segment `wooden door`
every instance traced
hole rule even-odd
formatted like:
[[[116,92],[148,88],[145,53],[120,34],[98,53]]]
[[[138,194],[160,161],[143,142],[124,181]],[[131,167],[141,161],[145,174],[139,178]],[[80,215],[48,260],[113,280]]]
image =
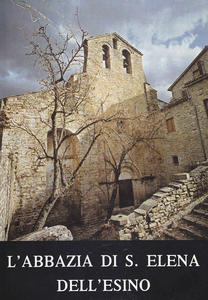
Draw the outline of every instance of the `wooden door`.
[[[133,206],[134,204],[133,192],[132,181],[131,179],[127,179],[125,180],[120,180],[119,183],[119,204],[120,208],[124,207]]]

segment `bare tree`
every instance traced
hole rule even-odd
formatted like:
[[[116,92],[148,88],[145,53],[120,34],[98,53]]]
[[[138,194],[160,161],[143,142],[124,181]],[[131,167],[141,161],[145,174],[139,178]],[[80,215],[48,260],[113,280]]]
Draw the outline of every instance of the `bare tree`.
[[[39,119],[43,125],[47,127],[52,141],[52,151],[49,151],[45,142],[40,138],[38,133],[32,130],[23,119],[20,121],[10,120],[10,125],[23,131],[33,138],[37,146],[31,150],[37,156],[38,161],[45,160],[51,160],[53,164],[52,186],[50,195],[46,200],[34,225],[34,230],[40,230],[44,225],[50,212],[59,198],[69,192],[83,164],[97,140],[101,136],[103,128],[102,123],[109,122],[115,117],[112,115],[105,117],[102,115],[98,107],[93,108],[90,96],[91,86],[85,74],[71,75],[77,67],[81,70],[83,63],[83,50],[87,33],[82,29],[77,15],[77,21],[79,29],[79,36],[75,35],[72,31],[65,34],[58,34],[54,37],[50,32],[50,25],[42,25],[37,21],[38,29],[32,34],[32,38],[29,41],[31,50],[26,54],[35,57],[35,63],[41,67],[46,75],[46,78],[40,81],[49,96],[50,100],[45,104],[44,109],[48,109],[50,118],[43,118],[41,114],[41,110],[38,110],[36,102],[32,105],[39,115]],[[64,163],[66,155],[73,142],[76,137],[85,134],[88,138],[88,145],[81,157],[79,157],[74,168],[66,174],[64,167]],[[29,5],[27,1],[17,1],[18,6],[25,8],[34,14],[34,9]],[[76,130],[70,133],[66,128],[75,123]],[[69,140],[72,142],[65,145],[65,140]]]
[[[152,152],[159,158],[160,157],[160,153],[156,145],[157,141],[162,140],[162,124],[164,119],[162,115],[159,116],[153,113],[152,115],[140,115],[129,117],[121,117],[114,121],[114,126],[110,125],[105,127],[103,154],[105,163],[108,170],[108,177],[106,174],[106,182],[102,182],[107,186],[108,199],[106,221],[110,220],[115,204],[115,200],[117,195],[120,175],[123,167],[126,161],[130,162],[140,173],[139,166],[135,161],[134,154],[136,151],[142,158],[144,154],[144,150]]]
[[[161,126],[161,121],[145,116],[122,117],[118,108],[111,112],[102,113],[102,106],[93,106],[90,98],[92,86],[84,74],[71,76],[75,67],[82,67],[83,61],[83,50],[86,46],[85,41],[87,34],[81,27],[77,15],[77,21],[80,33],[79,37],[70,30],[65,34],[58,34],[55,39],[50,32],[49,25],[41,25],[39,21],[42,14],[37,11],[30,5],[28,1],[20,0],[11,0],[24,9],[28,9],[34,22],[38,25],[37,31],[32,34],[32,39],[28,39],[32,50],[27,54],[36,58],[35,61],[44,71],[47,77],[41,82],[51,99],[45,107],[49,112],[50,118],[47,120],[42,118],[41,111],[38,111],[40,120],[48,129],[52,142],[52,151],[49,151],[42,139],[40,139],[38,134],[32,131],[24,122],[13,122],[13,125],[24,131],[36,141],[37,147],[32,150],[37,156],[39,161],[44,160],[51,160],[53,163],[53,181],[50,195],[45,202],[35,223],[34,230],[42,228],[46,221],[48,216],[58,199],[69,191],[93,146],[101,135],[105,145],[104,154],[104,164],[113,172],[113,177],[110,181],[106,175],[106,181],[107,187],[112,186],[108,191],[107,220],[111,217],[118,189],[119,178],[123,166],[127,157],[134,165],[134,159],[130,158],[134,150],[138,151],[141,144],[145,145],[155,151],[154,141],[160,138],[158,133]],[[71,144],[64,145],[67,139],[73,141],[78,135],[88,134],[88,145],[85,151],[70,174],[65,172],[64,167],[64,160]],[[67,131],[68,126],[76,123],[76,130],[72,132]],[[37,109],[34,104],[34,109]]]

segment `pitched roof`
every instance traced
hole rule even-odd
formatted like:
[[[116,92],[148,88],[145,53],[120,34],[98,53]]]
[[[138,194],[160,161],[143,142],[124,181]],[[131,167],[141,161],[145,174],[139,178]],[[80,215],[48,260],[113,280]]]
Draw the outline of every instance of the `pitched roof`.
[[[110,33],[97,36],[93,36],[87,39],[89,40],[103,37],[108,36],[114,36],[119,39],[126,44],[136,52],[140,54],[141,55],[143,55],[140,51],[131,45],[123,38],[118,34],[115,32],[114,33]]]
[[[173,83],[168,89],[168,91],[171,91],[172,89],[175,85],[184,75],[199,59],[208,49],[208,45],[206,45],[203,49],[198,55],[188,66],[182,73]]]

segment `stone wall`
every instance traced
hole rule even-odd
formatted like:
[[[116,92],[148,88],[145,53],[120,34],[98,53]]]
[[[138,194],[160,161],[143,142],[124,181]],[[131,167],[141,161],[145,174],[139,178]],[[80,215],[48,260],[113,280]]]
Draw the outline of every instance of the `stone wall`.
[[[204,103],[204,100],[208,98],[208,79],[204,79],[199,82],[196,82],[192,85],[188,87],[189,98],[183,99],[176,99],[166,106],[163,110],[166,116],[166,120],[173,118],[175,129],[174,131],[168,132],[166,124],[164,125],[165,141],[163,144],[163,158],[164,164],[163,168],[166,174],[165,176],[168,182],[172,174],[183,171],[189,172],[197,163],[207,159],[208,157],[208,118]],[[173,156],[178,156],[178,164],[175,164],[173,160]],[[175,85],[177,86],[181,84],[178,88],[182,88],[182,84],[180,81]]]
[[[14,97],[9,97],[4,111],[11,122],[9,127],[4,129],[2,145],[4,152],[7,156],[11,153],[14,158],[13,164],[14,174],[12,205],[12,214],[11,223],[9,227],[9,239],[13,239],[17,237],[32,231],[33,226],[43,204],[49,195],[48,170],[49,160],[37,160],[37,154],[42,152],[36,140],[29,133],[33,133],[42,143],[47,148],[47,139],[49,129],[46,125],[50,117],[50,112],[47,108],[51,100],[50,93],[31,93]],[[58,201],[50,214],[46,226],[61,224],[68,226],[75,221],[94,222],[106,216],[106,188],[101,189],[99,183],[105,180],[104,164],[102,143],[95,144],[91,150],[80,171],[77,179],[68,195]],[[138,170],[132,173],[133,184],[135,205],[145,199],[146,193],[150,193],[152,189],[143,184],[141,189],[140,181],[137,181],[140,177],[152,174],[157,163],[153,156],[147,148],[138,147],[132,154],[135,158],[135,164]],[[90,138],[89,132],[79,135],[78,146],[72,156],[77,158],[77,161],[83,157],[89,144]],[[78,115],[75,123],[70,122],[66,124],[66,129],[75,132],[82,121]],[[127,106],[129,116],[134,110],[134,103],[129,102]],[[153,190],[157,188],[157,183],[154,181]],[[119,147],[116,143],[113,151]],[[9,172],[7,165],[4,169]],[[11,182],[7,180],[7,186]],[[123,171],[128,167],[125,165]],[[151,165],[147,161],[152,161]],[[118,194],[117,199],[118,204]]]
[[[50,120],[52,105],[51,92],[39,92],[13,97],[9,97],[5,103],[5,112],[10,121],[14,122],[13,126],[4,130],[2,145],[6,158],[11,154],[15,159],[13,163],[13,175],[7,178],[1,177],[4,195],[8,194],[6,187],[13,192],[11,204],[12,218],[10,226],[5,225],[6,216],[2,223],[2,230],[10,227],[10,238],[14,238],[25,233],[30,232],[44,202],[49,195],[50,186],[48,172],[51,168],[49,160],[43,160],[37,161],[37,151],[41,150],[34,138],[27,132],[17,127],[17,123],[24,124],[29,131],[35,134],[43,145],[47,147],[48,133],[51,127],[46,125]],[[83,85],[74,99],[83,94],[87,94],[87,103],[77,114],[73,115],[73,122],[69,119],[65,125],[65,129],[71,132],[75,132],[83,122],[84,115],[94,115],[111,113],[122,110],[125,116],[147,115],[151,111],[158,111],[157,98],[157,93],[147,84],[142,65],[142,54],[116,34],[109,34],[89,39],[85,64],[85,71],[82,75],[77,74],[73,75],[69,83],[69,87],[76,86],[81,81]],[[134,206],[138,205],[168,180],[173,173],[187,170],[199,161],[203,160],[203,154],[201,148],[194,107],[190,101],[184,101],[179,104],[171,104],[156,116],[167,114],[167,118],[174,117],[176,132],[167,133],[165,121],[162,130],[166,138],[152,147],[157,149],[157,154],[147,146],[141,144],[130,153],[131,161],[127,158],[122,167],[121,175],[128,173],[133,183]],[[99,182],[106,182],[106,172],[108,181],[112,179],[112,169],[106,168],[103,157],[104,148],[101,140],[93,146],[89,155],[83,164],[73,188],[67,196],[57,202],[48,219],[47,226],[59,224],[68,225],[75,219],[85,222],[95,222],[106,216],[107,186],[101,186]],[[207,118],[202,101],[208,92],[206,82],[201,82],[196,90],[192,87],[189,87],[194,102],[197,107],[206,149],[208,149]],[[78,138],[76,150],[69,155],[77,158],[73,168],[85,153],[90,141],[90,131],[81,134]],[[132,69],[130,73],[124,73],[122,52],[125,48],[130,53]],[[110,57],[110,67],[106,69],[103,65],[102,50],[102,45],[108,45]],[[173,165],[172,158],[176,154],[179,159],[179,165]],[[4,166],[4,172],[10,175],[10,167],[9,163]],[[134,131],[145,130],[146,126],[140,126],[135,127]],[[117,142],[112,147],[115,152],[120,148]],[[117,48],[113,46],[113,38],[117,38]],[[63,124],[60,117],[57,124],[61,128]],[[116,200],[116,206],[119,207],[119,191]],[[155,179],[151,181],[145,181],[149,176]],[[149,115],[149,125],[154,126]],[[12,176],[14,180],[12,187],[10,186]],[[2,205],[1,209],[5,211],[5,205]],[[2,239],[6,235],[2,233]]]
[[[5,130],[2,147],[6,153],[13,153],[16,158],[14,169],[15,178],[14,182],[13,213],[11,222],[9,239],[12,239],[31,231],[43,204],[49,195],[52,177],[50,177],[51,164],[49,160],[37,160],[37,153],[41,153],[41,148],[34,136],[41,142],[44,147],[48,148],[48,133],[51,127],[46,125],[50,123],[50,116],[53,105],[51,92],[38,92],[7,98],[5,112],[12,124]],[[121,38],[117,38],[117,49],[113,49],[113,39],[116,35],[112,34],[93,38],[88,40],[88,51],[86,71],[82,75],[76,74],[71,77],[69,87],[75,90],[78,84],[79,95],[74,92],[75,97],[87,96],[87,104],[82,103],[79,113],[73,115],[73,121],[69,120],[65,123],[65,129],[74,133],[85,121],[84,117],[101,113],[111,114],[113,105],[114,112],[120,109],[125,109],[125,115],[146,114],[157,102],[156,92],[148,84],[144,85],[146,81],[142,66],[142,54],[131,46]],[[57,201],[47,220],[47,226],[61,224],[69,226],[73,221],[94,222],[106,215],[106,188],[99,185],[100,181],[105,181],[105,167],[103,157],[103,146],[97,142],[92,148],[80,171],[77,179],[68,195]],[[158,184],[156,181],[150,188],[143,184],[141,190],[140,178],[154,173],[155,167],[154,156],[144,146],[132,153],[135,158],[135,167],[138,171],[131,171],[134,193],[134,204],[138,205],[148,194],[156,189]],[[76,158],[76,162],[72,164],[73,168],[85,154],[90,141],[90,131],[86,131],[78,137],[76,150],[68,156]],[[124,73],[122,49],[128,50],[131,57],[131,73]],[[102,44],[107,44],[110,49],[110,68],[104,68],[102,58]],[[62,128],[63,123],[61,118],[57,120],[58,127]],[[121,172],[126,170],[126,165]],[[109,179],[111,174],[109,169]],[[116,203],[118,204],[118,194]],[[114,148],[117,149],[117,143]]]
[[[13,194],[14,174],[14,168],[13,161],[12,157],[8,157],[8,156],[1,152],[0,155],[0,175],[1,173],[0,180],[0,240],[7,240],[8,236],[8,233],[12,215],[13,210],[13,206],[12,198]]]
[[[172,175],[172,174],[185,171],[188,172],[194,167],[196,166],[197,162],[203,161],[205,159],[203,153],[196,117],[193,105],[189,101],[185,101],[176,105],[168,107],[164,109],[166,115],[166,119],[173,118],[174,122],[175,130],[171,132],[168,132],[166,124],[164,124],[164,132],[165,139],[162,145],[163,149],[162,151],[163,155],[163,169],[165,173],[165,177],[168,183]],[[174,156],[178,156],[178,164],[173,161]],[[205,127],[208,120],[204,120]]]
[[[155,235],[169,219],[185,209],[187,205],[194,201],[195,198],[198,197],[208,190],[208,166],[200,166],[189,173],[184,173],[175,175],[175,181],[170,183],[168,186],[162,188],[150,198],[143,202],[134,212],[127,216],[122,215],[112,216],[112,222],[121,226],[119,232],[121,240],[142,239],[147,239]]]
[[[204,102],[204,100],[208,98],[208,54],[207,47],[205,47],[189,68],[178,79],[170,89],[172,91],[173,97],[170,103],[163,109],[166,114],[166,119],[173,118],[175,126],[175,130],[169,133],[165,127],[166,137],[166,141],[164,144],[164,170],[166,166],[166,177],[168,180],[173,173],[184,171],[188,171],[196,165],[196,163],[208,159],[208,118]],[[203,74],[199,74],[195,75],[199,67],[197,63],[203,63]],[[173,157],[174,155],[178,156],[179,164],[173,164]]]
[[[146,78],[143,70],[142,61],[142,53],[131,46],[125,41],[116,35],[114,34],[108,34],[99,36],[88,39],[88,51],[86,72],[95,87],[92,96],[97,104],[102,102],[104,110],[108,108],[113,104],[122,102],[125,100],[134,101],[134,110],[140,113],[146,113],[148,110],[148,105],[152,104],[152,102],[157,103],[157,98],[152,96],[152,91],[150,86],[146,86],[146,91],[145,88]],[[126,73],[123,67],[123,59],[122,52],[125,48],[130,54],[131,64],[131,73]],[[109,53],[110,67],[106,69],[103,65],[103,59],[102,46],[106,44],[109,48]],[[113,39],[117,38],[117,48],[113,48]]]
[[[207,73],[208,71],[208,51],[205,51],[201,57],[192,65],[188,71],[184,73],[184,74],[175,84],[171,90],[173,94],[173,98],[175,99],[179,99],[182,98],[182,91],[187,83],[188,83],[194,80],[194,77],[193,72],[197,70],[198,68],[197,64],[198,60],[202,61],[204,65],[205,72]],[[198,89],[198,92],[200,92],[200,89]]]

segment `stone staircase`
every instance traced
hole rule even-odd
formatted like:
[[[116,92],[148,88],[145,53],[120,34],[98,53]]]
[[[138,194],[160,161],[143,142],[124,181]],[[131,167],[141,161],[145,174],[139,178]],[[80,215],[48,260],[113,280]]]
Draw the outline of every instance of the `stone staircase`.
[[[134,239],[144,240],[178,239],[179,240],[208,239],[208,162],[205,164],[201,164],[188,173],[178,173],[173,175],[172,181],[166,186],[161,188],[149,198],[143,202],[136,208],[132,207],[116,210],[109,223],[116,226],[119,233],[119,240],[136,240]]]
[[[191,213],[185,216],[176,224],[172,225],[172,227],[165,230],[160,238],[160,239],[171,240],[193,240],[208,239],[208,197],[206,197],[203,202],[196,206],[191,212]]]

